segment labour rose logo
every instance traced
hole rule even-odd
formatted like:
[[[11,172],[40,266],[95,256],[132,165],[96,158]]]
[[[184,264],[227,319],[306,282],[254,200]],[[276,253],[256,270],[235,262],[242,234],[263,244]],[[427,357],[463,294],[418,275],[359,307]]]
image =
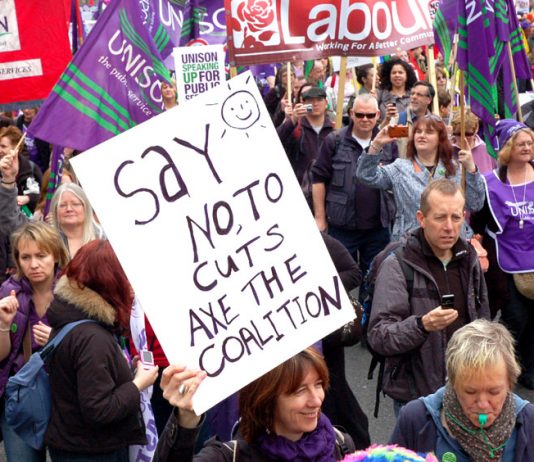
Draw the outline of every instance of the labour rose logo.
[[[244,0],[242,1],[232,1],[232,18],[231,22],[233,31],[234,43],[234,48],[250,48],[271,45],[276,45],[280,43],[280,35],[277,22],[276,13],[275,0]]]

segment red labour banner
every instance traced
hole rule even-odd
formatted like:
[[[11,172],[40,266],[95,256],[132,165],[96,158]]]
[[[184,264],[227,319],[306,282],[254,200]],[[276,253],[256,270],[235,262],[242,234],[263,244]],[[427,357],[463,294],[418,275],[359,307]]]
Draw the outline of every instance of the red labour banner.
[[[232,64],[239,65],[279,62],[297,59],[308,59],[332,56],[380,56],[394,53],[399,50],[432,44],[434,40],[430,9],[435,10],[439,4],[438,0],[246,0],[225,0],[228,35],[228,47]]]
[[[0,108],[5,111],[28,105],[37,105],[46,98],[72,56],[68,36],[67,17],[64,0],[31,1],[27,0],[0,0]]]

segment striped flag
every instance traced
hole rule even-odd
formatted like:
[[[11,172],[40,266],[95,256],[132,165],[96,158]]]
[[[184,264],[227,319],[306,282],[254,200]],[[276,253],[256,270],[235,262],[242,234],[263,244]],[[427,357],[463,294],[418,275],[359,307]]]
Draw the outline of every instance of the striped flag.
[[[521,30],[518,23],[512,0],[495,0],[492,4],[482,0],[443,0],[434,21],[434,30],[435,38],[447,61],[452,49],[452,37],[457,33],[458,39],[457,62],[465,77],[465,91],[472,110],[483,122],[483,135],[489,154],[496,157],[496,140],[494,135],[495,117],[500,103],[497,91],[497,80],[501,75],[504,93],[503,102],[505,118],[512,118],[517,111],[517,98],[508,51],[508,42],[510,42],[516,75],[519,78],[531,79],[530,68],[523,44]]]
[[[174,45],[167,28],[163,24],[157,11],[148,11],[142,7],[140,1],[126,0],[115,0],[107,7],[80,49],[69,64],[45,102],[31,126],[32,135],[48,142],[81,150],[86,150],[160,113],[163,109],[160,87],[162,81],[170,81],[170,74],[163,61],[171,52]],[[176,8],[169,3],[168,8]]]

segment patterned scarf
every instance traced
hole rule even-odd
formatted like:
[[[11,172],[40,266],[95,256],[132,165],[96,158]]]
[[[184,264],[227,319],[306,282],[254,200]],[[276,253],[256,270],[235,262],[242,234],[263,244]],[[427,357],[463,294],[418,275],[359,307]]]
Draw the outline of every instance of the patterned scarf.
[[[508,393],[500,414],[490,427],[482,429],[473,425],[463,412],[460,404],[452,387],[447,386],[445,392],[443,402],[443,407],[445,419],[449,430],[451,434],[470,457],[470,459],[479,462],[493,462],[500,461],[504,450],[505,443],[509,438],[514,428],[516,419],[515,404],[512,393]]]

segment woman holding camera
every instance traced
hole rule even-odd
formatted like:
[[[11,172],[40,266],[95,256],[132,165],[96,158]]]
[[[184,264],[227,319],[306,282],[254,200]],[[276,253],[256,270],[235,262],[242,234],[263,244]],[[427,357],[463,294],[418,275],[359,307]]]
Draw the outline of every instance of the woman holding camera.
[[[197,455],[193,455],[195,443],[203,418],[196,415],[192,409],[192,397],[205,376],[205,372],[188,370],[181,366],[171,365],[163,374],[162,386],[165,396],[176,408],[159,440],[154,462],[176,462],[205,461],[214,462],[231,460],[248,461],[341,461],[345,454],[355,450],[350,436],[335,430],[328,419],[321,412],[325,391],[328,387],[328,371],[324,360],[316,350],[309,348],[294,356],[242,389],[240,393],[240,420],[238,433],[235,440],[225,443],[211,439]]]
[[[389,126],[384,127],[377,135],[369,146],[368,152],[361,155],[357,163],[356,179],[367,186],[392,191],[397,209],[391,237],[392,241],[398,240],[405,232],[417,227],[416,213],[419,207],[422,192],[430,181],[445,177],[461,183],[462,167],[466,172],[466,208],[470,211],[477,211],[483,206],[484,194],[484,182],[475,165],[470,150],[461,150],[458,154],[458,164],[452,157],[453,151],[444,122],[437,116],[429,114],[419,118],[413,126],[413,133],[408,142],[407,159],[399,158],[389,165],[381,165],[382,147],[396,139],[389,135]]]
[[[75,461],[128,462],[128,445],[146,444],[145,432],[140,413],[140,392],[154,383],[157,376],[157,367],[146,369],[138,366],[134,376],[119,345],[118,336],[127,329],[133,296],[129,282],[109,242],[102,240],[94,240],[81,248],[67,266],[55,289],[55,298],[48,312],[48,318],[52,327],[52,339],[66,323],[87,319],[95,321],[78,325],[64,339],[55,351],[49,365],[52,405],[52,412],[45,439],[53,462]]]

